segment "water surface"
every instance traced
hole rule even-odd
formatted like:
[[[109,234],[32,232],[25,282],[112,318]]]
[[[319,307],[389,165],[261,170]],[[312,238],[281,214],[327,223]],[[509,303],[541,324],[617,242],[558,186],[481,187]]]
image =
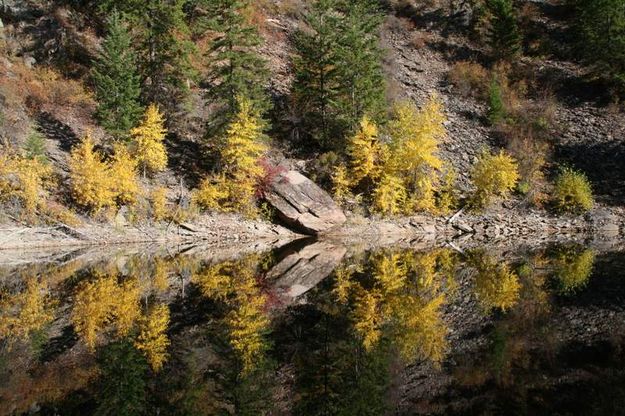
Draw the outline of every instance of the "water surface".
[[[217,258],[208,250],[120,250],[96,255],[77,253],[34,264],[4,265],[0,271],[0,415],[383,415],[387,414],[508,415],[585,415],[624,414],[625,402],[625,255],[577,245],[562,245],[510,252],[494,248],[475,250],[440,247],[424,250],[393,248],[366,251],[327,242],[301,242],[276,251]]]

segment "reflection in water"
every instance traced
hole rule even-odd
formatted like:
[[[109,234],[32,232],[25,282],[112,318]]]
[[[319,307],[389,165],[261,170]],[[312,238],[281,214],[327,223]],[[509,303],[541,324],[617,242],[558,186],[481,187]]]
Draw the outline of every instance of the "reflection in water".
[[[554,400],[546,392],[566,382],[549,368],[559,361],[567,370],[571,346],[604,338],[616,343],[625,334],[610,326],[609,333],[601,332],[602,321],[575,303],[576,296],[591,296],[594,281],[621,270],[593,273],[594,265],[602,257],[589,248],[562,247],[504,256],[498,252],[472,251],[465,253],[439,248],[424,253],[400,248],[347,255],[348,249],[327,243],[318,243],[284,253],[248,255],[235,260],[212,262],[195,255],[120,255],[95,263],[71,260],[60,265],[27,267],[3,272],[0,291],[0,415],[30,413],[49,414],[217,414],[376,415],[398,412],[421,414],[472,414],[517,412],[511,407],[527,400],[530,386],[539,390],[546,379],[541,403],[524,405],[541,410]],[[577,320],[588,319],[588,331],[568,333],[568,314],[574,312]],[[623,305],[611,304],[613,318]],[[620,351],[617,347],[602,356],[612,356]],[[592,329],[595,338],[583,338]],[[559,307],[566,300],[568,308]]]

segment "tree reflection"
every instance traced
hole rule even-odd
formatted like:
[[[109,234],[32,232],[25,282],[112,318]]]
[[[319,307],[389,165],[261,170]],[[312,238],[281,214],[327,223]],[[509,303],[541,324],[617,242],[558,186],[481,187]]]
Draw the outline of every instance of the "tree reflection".
[[[475,292],[480,302],[487,311],[496,308],[505,311],[513,307],[519,299],[521,287],[518,275],[512,270],[508,264],[503,263],[481,251],[477,251],[470,254],[469,258],[469,262],[477,271],[475,279]]]
[[[571,294],[585,287],[592,272],[595,259],[595,254],[594,250],[581,248],[576,246],[560,248],[556,251],[554,258],[554,273],[558,282],[560,292],[564,294]]]

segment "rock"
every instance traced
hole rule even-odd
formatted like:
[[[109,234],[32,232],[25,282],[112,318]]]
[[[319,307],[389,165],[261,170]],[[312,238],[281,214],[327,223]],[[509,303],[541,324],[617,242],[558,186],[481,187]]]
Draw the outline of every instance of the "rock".
[[[340,264],[347,251],[346,247],[326,242],[318,242],[306,246],[289,254],[268,272],[267,277],[270,281],[274,281],[273,286],[279,289],[283,299],[288,304],[314,287],[325,278],[333,272],[336,267]]]
[[[26,67],[30,69],[31,69],[35,66],[36,62],[36,60],[34,57],[27,55],[26,55],[23,57],[23,61]]]
[[[464,233],[474,233],[474,230],[467,224],[461,221],[457,221],[452,224],[453,227],[458,230],[463,232]]]
[[[323,190],[312,181],[296,171],[288,171],[277,176],[266,193],[265,198],[272,207],[276,209],[281,219],[297,230],[313,235],[322,234],[342,224],[346,221],[345,215],[328,193]]]

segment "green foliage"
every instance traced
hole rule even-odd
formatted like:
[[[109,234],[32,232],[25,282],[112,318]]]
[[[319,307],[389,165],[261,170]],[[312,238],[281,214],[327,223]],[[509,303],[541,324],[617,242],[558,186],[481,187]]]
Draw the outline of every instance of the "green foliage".
[[[184,11],[185,0],[106,0],[100,4],[100,8],[104,13],[109,14],[116,10],[122,12],[133,28],[133,44],[137,45],[138,58],[140,75],[143,87],[142,94],[144,102],[154,102],[171,112],[175,112],[179,104],[183,103],[188,93],[189,81],[195,77],[195,71],[191,63],[191,57],[195,52],[194,44],[190,40],[190,34]]]
[[[514,9],[514,5],[512,0],[487,0],[486,4],[489,15],[489,22],[488,39],[493,55],[498,59],[508,59],[513,57],[519,53],[521,49],[521,36],[518,29],[517,20]]]
[[[356,126],[365,114],[379,114],[384,106],[384,80],[381,67],[381,52],[378,45],[377,29],[380,22],[379,14],[371,1],[361,0],[343,3],[336,0],[319,0],[313,4],[311,10],[305,17],[307,28],[298,31],[293,42],[297,53],[294,59],[295,75],[293,94],[298,112],[302,115],[304,131],[324,148],[342,149],[345,145],[343,139],[348,131]]]
[[[519,177],[517,163],[512,157],[501,151],[498,155],[494,155],[488,152],[484,152],[472,170],[471,175],[472,182],[476,188],[475,194],[473,198],[474,207],[481,208],[487,205],[494,196],[507,197],[511,191],[515,188]]]
[[[590,64],[594,65],[600,74],[617,80],[622,86],[625,82],[625,14],[623,10],[623,2],[619,0],[570,0],[575,12],[576,28],[579,36],[578,49]]]
[[[40,132],[36,130],[32,130],[28,136],[25,143],[23,148],[24,152],[24,156],[28,159],[37,160],[42,163],[48,162],[47,161],[45,145],[45,138]]]
[[[594,205],[594,201],[591,184],[585,174],[574,170],[570,168],[563,168],[555,180],[553,198],[555,205],[560,211],[577,212],[585,212],[591,209]]]
[[[502,90],[497,80],[494,76],[489,86],[488,93],[488,112],[487,116],[489,121],[492,126],[496,124],[504,119],[506,115],[505,109],[503,101]]]
[[[96,116],[102,126],[117,138],[124,138],[139,119],[142,109],[140,102],[141,86],[137,66],[137,57],[133,47],[133,40],[127,28],[124,20],[118,12],[114,11],[107,20],[108,33],[102,44],[102,50],[94,64],[92,74],[98,106],[96,112]]]
[[[268,79],[268,71],[264,60],[255,49],[262,43],[255,27],[249,23],[245,13],[254,5],[248,0],[200,0],[197,6],[204,9],[206,16],[200,23],[200,27],[204,27],[218,34],[212,41],[208,54],[209,64],[207,83],[210,86],[207,93],[207,98],[218,105],[217,114],[214,116],[208,132],[218,133],[229,123],[239,110],[237,101],[237,97],[244,96],[248,98],[252,104],[255,111],[262,115],[270,105],[265,89]]]
[[[144,414],[147,402],[147,385],[146,381],[148,370],[148,363],[139,351],[127,339],[107,345],[99,352],[98,362],[100,366],[101,376],[99,385],[97,416],[131,416]]]

